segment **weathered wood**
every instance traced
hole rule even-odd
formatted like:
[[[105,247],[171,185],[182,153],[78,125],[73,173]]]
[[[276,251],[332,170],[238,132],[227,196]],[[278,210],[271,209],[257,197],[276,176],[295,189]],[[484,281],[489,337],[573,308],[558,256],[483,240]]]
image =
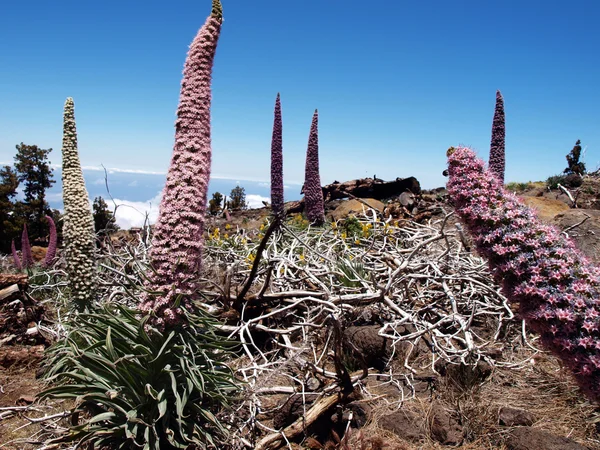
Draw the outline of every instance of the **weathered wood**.
[[[8,287],[0,290],[0,301],[2,301],[6,299],[8,299],[20,293],[19,286],[16,284],[13,285]]]
[[[278,448],[284,440],[283,435],[288,439],[291,439],[300,434],[322,415],[339,401],[339,394],[336,393],[326,397],[324,397],[317,401],[306,414],[305,416],[301,417],[280,432],[269,434],[256,444],[256,450],[262,450]]]
[[[28,276],[25,274],[4,274],[0,273],[0,289],[16,284],[22,287],[27,287],[28,283]]]

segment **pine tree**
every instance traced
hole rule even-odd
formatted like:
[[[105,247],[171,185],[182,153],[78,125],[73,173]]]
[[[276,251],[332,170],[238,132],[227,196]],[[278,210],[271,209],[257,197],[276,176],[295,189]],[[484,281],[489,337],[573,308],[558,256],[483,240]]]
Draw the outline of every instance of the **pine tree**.
[[[0,252],[7,253],[11,250],[11,240],[17,236],[22,224],[15,224],[15,205],[13,201],[16,195],[19,182],[16,172],[9,166],[4,166],[0,171]]]
[[[228,208],[232,210],[247,209],[246,199],[245,188],[240,186],[237,186],[231,190],[230,195],[230,199],[227,203]]]
[[[214,192],[212,198],[209,202],[209,213],[214,216],[218,214],[221,211],[223,202],[223,195],[219,192]]]
[[[580,140],[577,140],[575,145],[571,151],[566,157],[568,163],[568,167],[563,172],[568,175],[573,174],[581,176],[585,174],[586,170],[585,163],[580,162],[581,153],[582,149]]]
[[[24,212],[26,221],[29,223],[29,230],[30,238],[34,241],[38,239],[46,233],[44,217],[52,212],[46,200],[46,190],[50,188],[55,182],[53,179],[53,169],[50,167],[49,154],[53,149],[44,149],[40,148],[36,145],[26,145],[22,143],[16,146],[17,153],[14,159],[15,163],[14,165],[17,175],[18,181],[23,183],[24,202]]]
[[[94,198],[93,205],[93,210],[94,226],[96,233],[108,234],[112,232],[116,231],[120,228],[116,223],[115,215],[109,208],[105,200],[101,196]]]

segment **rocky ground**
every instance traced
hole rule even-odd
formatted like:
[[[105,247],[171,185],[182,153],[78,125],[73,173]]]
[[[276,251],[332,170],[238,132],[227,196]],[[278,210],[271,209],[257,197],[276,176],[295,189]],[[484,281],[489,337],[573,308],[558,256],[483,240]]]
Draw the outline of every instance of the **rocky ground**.
[[[477,342],[490,342],[482,350],[479,360],[450,363],[436,356],[427,336],[412,341],[399,339],[415,333],[416,328],[394,326],[395,340],[381,335],[382,324],[389,323],[388,309],[358,302],[345,317],[342,342],[347,350],[344,363],[354,380],[363,377],[355,390],[342,399],[330,395],[331,379],[327,374],[335,371],[336,356],[327,352],[327,332],[314,332],[309,353],[324,354],[323,367],[306,370],[306,351],[289,356],[288,366],[270,377],[258,379],[254,393],[260,392],[261,410],[255,418],[269,428],[289,430],[304,420],[305,430],[294,435],[282,448],[393,450],[459,448],[463,449],[552,450],[600,449],[600,409],[585,400],[557,359],[537,347],[536,337],[524,330],[518,317],[503,320],[496,330],[496,321],[470,320],[467,328]],[[39,303],[40,291],[32,292],[26,280],[0,279],[0,449],[35,449],[41,445],[26,443],[52,431],[50,422],[37,422],[34,418],[59,413],[61,405],[39,404],[34,395],[43,388],[35,376],[45,347],[53,338],[45,333],[43,323],[56,320],[56,313]],[[540,183],[519,186],[517,194],[528,204],[538,210],[540,218],[557,226],[574,239],[587,256],[597,261],[600,255],[600,179],[589,176],[579,189],[549,191]],[[419,230],[418,224],[455,229],[455,217],[443,218],[453,209],[447,203],[444,189],[414,194],[405,193],[391,200],[364,199],[334,200],[327,203],[327,218],[342,223],[350,217],[377,214],[383,217],[392,216],[396,227]],[[268,208],[231,212],[231,218],[214,217],[209,220],[208,231],[258,233],[269,213]],[[477,294],[501,307],[501,297],[474,253],[467,237],[459,244],[462,260],[473,264],[472,279],[485,280],[489,294]],[[293,388],[286,373],[303,375],[303,391],[316,394],[286,393],[284,388]],[[137,233],[120,233],[112,237],[115,243],[144,238],[142,230]],[[423,291],[423,284],[409,284],[415,297],[430,295]],[[298,348],[308,341],[296,335],[288,347]],[[237,317],[223,310],[223,318],[233,326]],[[362,295],[360,289],[351,287],[347,295]],[[440,267],[445,274],[454,274],[452,267]],[[249,362],[241,358],[235,363],[242,367]],[[268,392],[275,386],[281,387],[281,392]],[[419,311],[425,311],[428,305],[419,305]],[[461,233],[454,233],[457,243]],[[247,413],[241,408],[240,417]]]

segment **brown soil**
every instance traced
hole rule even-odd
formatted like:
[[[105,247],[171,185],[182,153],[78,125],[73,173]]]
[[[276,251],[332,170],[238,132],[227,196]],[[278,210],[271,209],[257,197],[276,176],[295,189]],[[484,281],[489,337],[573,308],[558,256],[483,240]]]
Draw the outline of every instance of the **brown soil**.
[[[30,405],[33,401],[35,396],[41,389],[41,383],[36,378],[36,373],[43,350],[43,346],[28,347],[24,346],[0,347],[0,417],[7,412],[6,408]],[[27,442],[34,434],[39,431],[40,427],[32,424],[23,417],[40,417],[40,411],[23,412],[19,411],[14,415],[0,419],[0,445],[1,449],[18,450],[26,450],[40,447]]]

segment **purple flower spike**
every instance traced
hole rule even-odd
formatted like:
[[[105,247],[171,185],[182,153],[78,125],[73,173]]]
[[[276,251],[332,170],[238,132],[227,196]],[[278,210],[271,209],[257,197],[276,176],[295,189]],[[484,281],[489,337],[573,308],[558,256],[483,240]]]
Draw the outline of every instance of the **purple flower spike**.
[[[32,255],[30,242],[28,236],[27,227],[25,223],[22,234],[22,242],[21,246],[22,258],[22,264],[23,268],[32,267],[34,263]]]
[[[50,267],[53,263],[55,259],[56,255],[57,247],[57,235],[56,226],[51,216],[46,216],[49,226],[49,243],[46,255],[42,265],[45,267]]]
[[[503,185],[505,174],[505,122],[504,101],[501,92],[498,90],[496,94],[496,100],[495,111],[493,119],[491,143],[489,158],[489,169],[501,182]]]
[[[484,163],[468,148],[461,147],[448,150],[449,172],[448,193],[458,213],[469,229],[480,253],[488,259],[492,272],[509,300],[519,303],[521,315],[532,330],[540,334],[542,344],[563,361],[564,365],[570,369],[583,392],[593,401],[600,402],[600,276],[600,268],[595,266],[556,228],[542,223],[533,210],[524,205],[516,196],[506,191],[497,177],[484,169]]]
[[[211,127],[210,116],[212,68],[223,19],[220,0],[213,0],[212,12],[190,46],[184,68],[177,114],[174,149],[159,210],[159,216],[155,226],[150,257],[153,268],[146,286],[150,291],[162,293],[158,296],[148,295],[142,300],[141,309],[154,312],[156,325],[160,327],[167,323],[179,323],[184,312],[175,303],[179,294],[183,295],[180,307],[191,308],[191,298],[197,290],[198,271],[201,267],[203,231],[211,166]]]
[[[13,239],[11,242],[11,249],[14,263],[17,270],[20,271],[22,270],[22,266],[21,261],[16,249],[15,244]]]
[[[317,225],[323,224],[324,220],[324,202],[322,189],[320,179],[319,169],[318,138],[318,112],[316,109],[313,117],[309,135],[308,147],[306,156],[305,177],[304,189],[305,199],[305,207],[309,221]]]
[[[274,114],[274,121],[272,137],[271,154],[271,206],[273,215],[282,217],[284,213],[284,197],[283,174],[282,134],[282,121],[281,112],[280,95],[278,92],[276,100]]]

